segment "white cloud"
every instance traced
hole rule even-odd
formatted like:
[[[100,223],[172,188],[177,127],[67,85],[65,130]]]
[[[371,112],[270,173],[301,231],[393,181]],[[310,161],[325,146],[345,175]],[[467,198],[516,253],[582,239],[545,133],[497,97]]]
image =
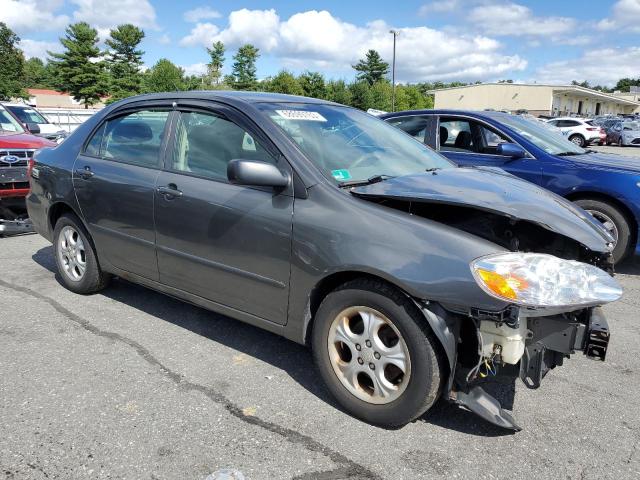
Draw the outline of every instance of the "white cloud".
[[[207,72],[207,65],[204,63],[194,63],[196,64],[186,65],[182,65],[180,66],[184,71],[186,75],[201,75]]]
[[[220,40],[231,50],[245,43],[252,43],[262,50],[280,58],[285,67],[297,69],[322,69],[330,73],[344,73],[363,56],[368,49],[375,49],[389,62],[392,55],[392,40],[388,30],[392,27],[381,19],[359,26],[340,20],[327,11],[308,11],[295,14],[282,22],[274,10],[262,10],[252,11],[243,9],[230,13],[228,26],[220,32],[215,25],[207,23],[196,25],[189,35],[181,40],[181,45],[188,46],[198,45],[209,46],[213,41]],[[401,28],[397,46],[397,77],[399,81],[420,81],[438,79],[480,80],[493,79],[510,72],[524,70],[528,62],[517,55],[507,55],[502,52],[502,45],[494,39],[484,36],[453,33],[424,27]]]
[[[155,9],[148,0],[70,0],[79,7],[74,11],[73,16],[75,21],[85,21],[98,29],[101,37],[111,29],[120,24],[130,23],[139,27],[157,30],[156,16]]]
[[[69,17],[65,15],[59,15],[55,13],[62,5],[62,0],[0,0],[0,21],[5,23],[14,30],[19,33],[41,30],[58,30],[64,28],[69,22]]]
[[[210,46],[219,33],[219,29],[216,25],[209,23],[197,23],[195,27],[191,30],[190,34],[180,40],[179,44],[186,47],[193,46]]]
[[[556,83],[568,83],[573,80],[586,80],[593,85],[597,84],[611,86],[624,77],[636,77],[638,73],[638,65],[640,65],[640,47],[630,47],[628,48],[615,48],[589,49],[579,58],[567,60],[552,62],[538,69],[536,73],[536,78],[539,82]]]
[[[525,6],[514,3],[493,3],[478,5],[471,10],[467,18],[471,23],[487,34],[497,36],[550,36],[565,35],[571,32],[576,26],[576,20],[568,17],[548,16],[550,17],[535,16],[532,10]]]
[[[61,52],[63,48],[60,42],[56,42],[40,41],[28,39],[21,39],[19,46],[27,59],[34,57],[39,58],[44,61],[48,58],[47,51],[55,52]]]
[[[163,45],[167,45],[171,43],[172,41],[171,37],[167,34],[163,34],[158,40],[158,44],[159,43]]]
[[[204,6],[189,10],[184,13],[183,17],[186,22],[195,23],[199,22],[202,20],[220,18],[221,14],[217,11],[208,6]]]
[[[455,11],[459,8],[461,4],[461,0],[445,0],[441,1],[437,1],[425,4],[420,7],[417,13],[422,16],[425,16],[431,13],[447,13]]]
[[[612,16],[604,19],[597,23],[597,27],[601,30],[609,31],[610,30],[626,30],[634,32],[640,32],[640,0],[619,0],[614,4],[612,11]]]

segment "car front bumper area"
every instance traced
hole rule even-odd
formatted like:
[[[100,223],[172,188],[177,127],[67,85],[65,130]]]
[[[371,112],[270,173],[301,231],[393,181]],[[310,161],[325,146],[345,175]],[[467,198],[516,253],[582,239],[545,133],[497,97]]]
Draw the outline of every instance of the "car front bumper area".
[[[564,314],[549,316],[518,318],[518,323],[526,322],[526,339],[522,356],[516,364],[495,364],[495,373],[469,378],[468,371],[463,368],[456,372],[455,385],[450,393],[450,399],[497,426],[516,431],[521,430],[509,412],[505,411],[499,401],[486,392],[483,387],[492,382],[507,384],[519,377],[528,388],[535,389],[539,388],[544,377],[554,368],[562,365],[565,359],[576,353],[581,352],[591,359],[605,361],[610,336],[608,324],[601,308],[595,307]],[[516,322],[512,328],[520,328]]]

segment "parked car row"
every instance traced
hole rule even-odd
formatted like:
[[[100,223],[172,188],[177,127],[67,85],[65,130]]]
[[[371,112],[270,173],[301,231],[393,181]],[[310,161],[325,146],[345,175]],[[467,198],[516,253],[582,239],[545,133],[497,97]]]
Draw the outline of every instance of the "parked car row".
[[[570,141],[581,147],[596,143],[600,145],[604,144],[606,140],[606,133],[604,128],[594,124],[593,120],[569,117],[558,117],[547,121],[548,124],[558,128]]]
[[[20,123],[26,131],[35,135],[43,137],[54,142],[59,143],[65,139],[68,134],[63,128],[49,121],[34,107],[21,103],[12,103],[2,102],[0,105]]]
[[[29,213],[37,232],[52,242],[61,282],[70,290],[84,295],[104,289],[113,274],[271,331],[312,348],[319,376],[346,412],[375,424],[396,428],[420,416],[440,398],[460,404],[498,426],[518,430],[516,422],[482,386],[488,376],[510,381],[520,377],[529,388],[538,388],[547,373],[577,351],[604,361],[610,332],[600,306],[618,299],[623,292],[613,277],[613,261],[624,256],[634,231],[622,221],[609,228],[569,201],[543,188],[597,185],[608,194],[614,188],[636,200],[628,185],[629,171],[609,159],[609,178],[596,166],[606,161],[532,121],[498,112],[419,111],[385,116],[386,123],[358,110],[321,100],[275,94],[209,91],[145,95],[114,103],[85,122],[61,145],[37,151],[30,175]],[[590,211],[626,216],[614,201],[588,196],[579,198]]]

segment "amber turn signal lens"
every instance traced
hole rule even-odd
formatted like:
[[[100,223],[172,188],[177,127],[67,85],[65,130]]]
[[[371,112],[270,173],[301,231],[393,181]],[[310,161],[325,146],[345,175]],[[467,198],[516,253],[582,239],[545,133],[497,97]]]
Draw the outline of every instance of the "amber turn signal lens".
[[[516,276],[506,275],[506,276],[490,271],[482,269],[478,269],[477,271],[487,288],[488,288],[497,295],[502,297],[516,300],[518,297],[518,291],[525,289],[528,287],[526,280]]]

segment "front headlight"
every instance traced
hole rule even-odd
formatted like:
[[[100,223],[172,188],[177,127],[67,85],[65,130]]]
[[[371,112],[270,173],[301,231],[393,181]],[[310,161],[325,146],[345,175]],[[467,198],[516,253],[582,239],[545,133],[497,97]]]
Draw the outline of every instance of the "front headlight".
[[[565,260],[548,254],[528,253],[502,253],[479,258],[471,262],[471,270],[478,285],[491,296],[522,306],[541,307],[585,306],[603,304],[617,300],[622,294],[622,289],[614,278],[602,270],[594,266],[576,261]]]

